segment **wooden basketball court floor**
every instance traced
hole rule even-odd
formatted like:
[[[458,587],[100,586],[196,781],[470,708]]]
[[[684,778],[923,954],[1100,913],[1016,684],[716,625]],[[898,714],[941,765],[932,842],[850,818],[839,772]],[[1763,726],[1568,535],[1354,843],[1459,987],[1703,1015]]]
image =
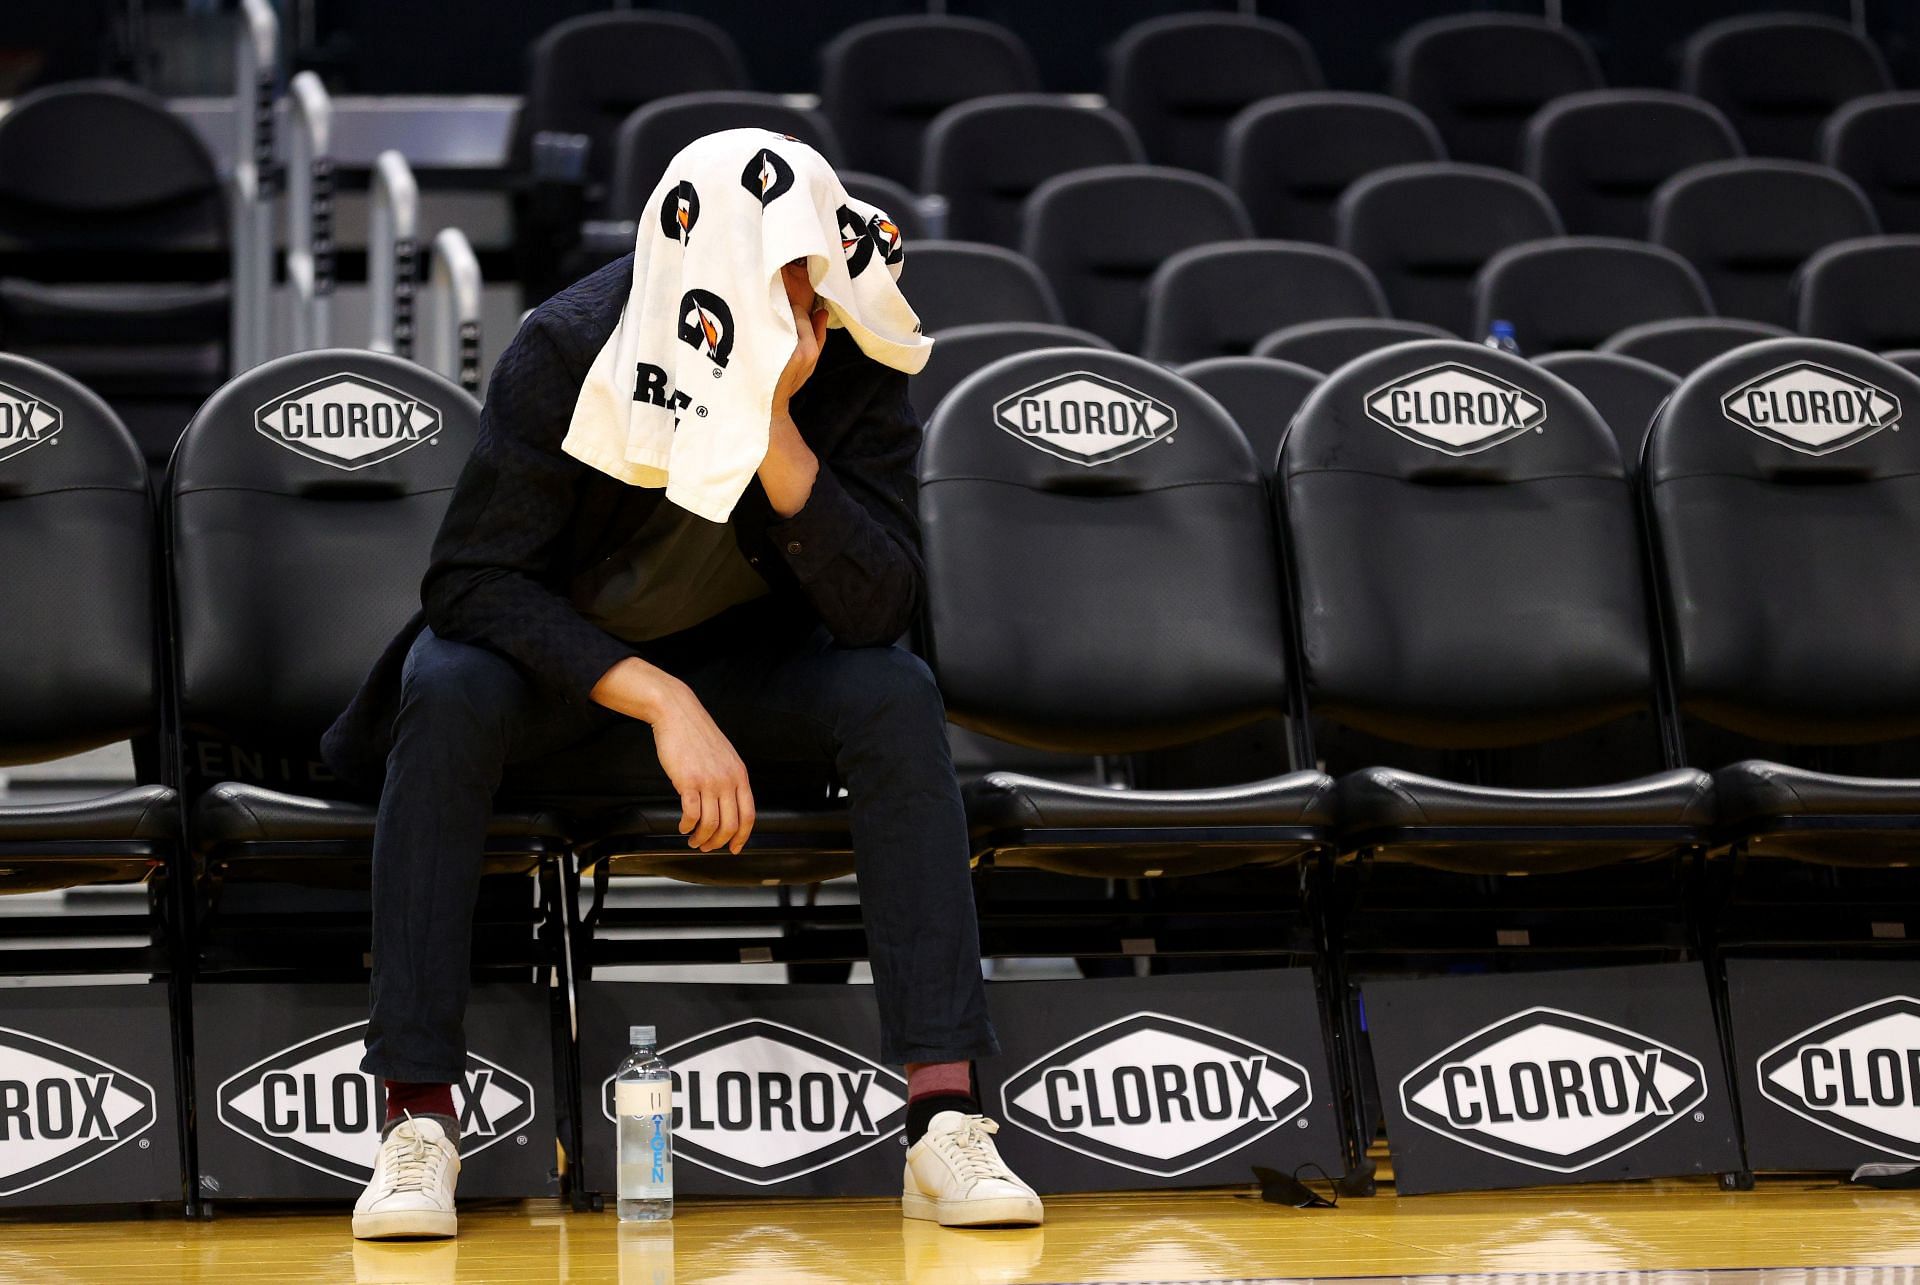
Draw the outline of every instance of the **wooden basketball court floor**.
[[[612,1214],[572,1214],[554,1201],[463,1205],[460,1238],[455,1242],[359,1243],[350,1240],[345,1208],[222,1206],[211,1221],[190,1224],[166,1214],[132,1220],[0,1221],[0,1282],[77,1282],[617,1282],[621,1285],[871,1285],[1013,1285],[1024,1282],[1245,1282],[1371,1278],[1501,1285],[1692,1285],[1696,1282],[1813,1285],[1920,1285],[1920,1194],[1856,1190],[1831,1181],[1765,1180],[1752,1192],[1725,1192],[1706,1180],[1484,1194],[1347,1200],[1332,1210],[1299,1210],[1262,1203],[1247,1192],[1229,1190],[1051,1198],[1044,1229],[968,1233],[902,1220],[893,1201],[683,1201],[671,1225],[620,1225]]]

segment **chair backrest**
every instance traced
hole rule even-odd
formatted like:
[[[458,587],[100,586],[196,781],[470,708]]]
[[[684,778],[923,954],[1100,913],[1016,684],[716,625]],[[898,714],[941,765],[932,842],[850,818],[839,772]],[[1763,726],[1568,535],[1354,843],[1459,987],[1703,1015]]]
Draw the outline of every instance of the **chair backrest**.
[[[261,780],[318,789],[317,737],[353,696],[381,651],[418,607],[420,583],[444,509],[478,432],[479,407],[469,395],[436,374],[400,358],[363,351],[323,350],[275,359],[227,383],[196,414],[176,452],[168,481],[169,567],[174,607],[180,708],[190,747],[189,774]]]
[[[524,173],[531,166],[533,138],[540,133],[574,134],[587,137],[586,171],[594,180],[603,182],[613,173],[615,133],[637,107],[657,99],[697,92],[745,89],[748,77],[734,41],[717,25],[693,16],[656,11],[621,11],[580,15],[550,27],[531,47],[528,87],[509,144],[509,167]]]
[[[1585,41],[1571,30],[1534,17],[1490,13],[1449,16],[1420,23],[1400,36],[1391,53],[1391,92],[1420,108],[1435,123],[1451,157],[1463,162],[1510,167],[1517,164],[1521,136],[1531,115],[1550,99],[1600,87],[1603,81],[1596,59]]]
[[[824,116],[816,111],[791,105],[779,95],[742,91],[709,91],[673,95],[639,106],[620,125],[613,138],[613,159],[605,213],[609,219],[640,219],[647,213],[643,207],[674,156],[690,143],[707,134],[732,128],[757,127],[792,136],[816,148],[830,164],[839,165],[840,146]]]
[[[1284,712],[1287,702],[1285,633],[1266,484],[1250,447],[1223,407],[1178,375],[1137,357],[1084,349],[1039,352],[1005,358],[975,373],[945,398],[928,427],[920,464],[920,506],[927,571],[930,654],[954,722],[1001,739],[1046,749],[1114,754],[1178,744]]]
[[[1570,384],[1588,399],[1613,431],[1629,474],[1637,472],[1644,441],[1656,410],[1680,383],[1679,376],[1649,362],[1618,354],[1581,351],[1565,351],[1538,356],[1536,364]]]
[[[1857,182],[1874,206],[1884,230],[1889,233],[1920,233],[1920,152],[1911,145],[1920,132],[1920,92],[1909,91],[1870,95],[1843,104],[1828,119],[1822,131],[1820,160]]]
[[[1335,233],[1333,214],[1337,199],[1356,178],[1390,166],[1445,160],[1445,148],[1431,122],[1416,108],[1397,99],[1375,94],[1323,91],[1282,95],[1252,104],[1236,115],[1227,127],[1224,178],[1246,206],[1258,236],[1332,243]]]
[[[1169,257],[1147,283],[1147,318],[1140,354],[1160,361],[1181,362],[1207,357],[1244,354],[1273,330],[1304,321],[1349,317],[1385,317],[1388,307],[1379,285],[1364,265],[1346,253],[1323,245],[1277,241],[1242,241],[1192,247]]]
[[[1637,358],[1683,377],[1704,363],[1727,352],[1750,343],[1790,334],[1784,327],[1741,319],[1706,316],[1670,318],[1626,327],[1599,345],[1600,352]]]
[[[1297,414],[1282,451],[1278,484],[1289,545],[1308,705],[1315,715],[1371,735],[1414,746],[1468,749],[1538,743],[1596,727],[1645,709],[1651,700],[1652,670],[1635,501],[1613,434],[1586,400],[1564,382],[1517,357],[1457,340],[1399,346],[1352,362],[1324,382]]]
[[[1036,66],[1025,44],[1004,26],[975,19],[927,14],[876,19],[849,26],[821,49],[821,108],[832,122],[852,166],[910,184],[919,178],[924,133],[941,111],[957,103],[991,95],[1034,92],[1040,88]]]
[[[1275,95],[1320,89],[1324,81],[1311,46],[1290,26],[1251,14],[1196,13],[1168,15],[1140,22],[1121,35],[1109,49],[1108,100],[1136,126],[1150,162],[1216,174],[1221,173],[1223,140],[1230,120],[1247,105]]]
[[[1847,343],[1873,351],[1920,347],[1920,235],[1870,237],[1837,243],[1817,251],[1802,267],[1794,279],[1795,329],[1805,335]]]
[[[1775,160],[1736,160],[1699,165],[1672,177],[1654,194],[1649,239],[1681,254],[1699,269],[1720,314],[1785,326],[1792,322],[1789,286],[1796,270],[1815,250],[1837,241],[1876,234],[1880,229],[1870,204],[1860,188],[1835,170],[1805,162]]]
[[[1224,356],[1201,359],[1178,367],[1179,374],[1214,397],[1228,410],[1245,435],[1263,469],[1270,474],[1275,467],[1281,442],[1294,414],[1325,377],[1322,372],[1300,364],[1269,357],[1245,356]]]
[[[1882,358],[1911,373],[1920,375],[1920,349],[1900,349],[1881,353]]]
[[[1521,168],[1553,201],[1569,233],[1642,238],[1647,235],[1651,194],[1670,176],[1694,165],[1741,157],[1744,149],[1732,125],[1716,107],[1691,96],[1662,90],[1618,89],[1574,94],[1549,102],[1530,119],[1523,138]]]
[[[1453,334],[1464,335],[1471,321],[1470,287],[1481,266],[1499,250],[1526,241],[1561,235],[1563,230],[1550,202],[1533,183],[1512,173],[1484,166],[1442,162],[1394,167],[1365,176],[1349,187],[1336,206],[1337,244],[1363,261],[1381,282],[1394,316],[1437,325]]]
[[[1170,255],[1191,246],[1251,237],[1251,225],[1236,197],[1219,180],[1166,166],[1108,166],[1058,176],[1041,185],[1028,199],[1024,214],[1023,250],[1053,284],[1067,323],[1100,333],[1125,351],[1137,347],[1144,322],[1146,282]]]
[[[0,573],[0,612],[18,662],[0,669],[0,766],[39,761],[150,733],[157,724],[154,521],[144,460],[132,437],[102,400],[70,377],[29,359],[0,354],[0,538],[12,552]]]
[[[1642,242],[1600,237],[1565,237],[1526,243],[1499,252],[1481,270],[1473,286],[1474,311],[1469,335],[1485,335],[1494,319],[1511,321],[1522,350],[1530,355],[1565,349],[1592,348],[1627,326],[1650,320],[1713,313],[1706,286],[1692,265],[1672,251]]]
[[[918,189],[947,199],[947,234],[953,238],[983,241],[1011,247],[1019,243],[1023,203],[1032,190],[1056,174],[1101,165],[1142,163],[1145,158],[1139,139],[1127,119],[1111,109],[1080,106],[1058,95],[1008,94],[962,102],[939,113],[927,130]]]
[[[1062,312],[1049,283],[1034,264],[1018,252],[998,245],[974,242],[933,240],[916,242],[910,247],[901,282],[927,334],[955,327],[991,322],[1026,322],[1059,324]]]
[[[1090,348],[1111,350],[1112,345],[1098,335],[1072,327],[1047,323],[997,321],[949,327],[940,331],[926,366],[910,380],[909,398],[923,422],[932,415],[951,390],[976,371],[1004,357],[1049,348]]]
[[[1683,52],[1681,88],[1719,107],[1731,120],[1752,155],[1812,160],[1817,153],[1821,127],[1833,110],[1850,99],[1892,88],[1887,67],[1873,44],[1842,21],[1806,14],[1735,16],[1703,27],[1688,40]]]
[[[1356,358],[1391,345],[1423,340],[1454,338],[1447,330],[1422,322],[1383,318],[1379,319],[1340,319],[1301,323],[1275,331],[1254,345],[1253,355],[1296,363],[1321,372],[1330,372]]]
[[[1745,347],[1696,370],[1671,397],[1652,428],[1644,470],[1669,651],[1681,712],[1745,737],[1801,745],[1835,745],[1899,739],[1920,734],[1920,563],[1912,555],[1920,536],[1920,437],[1902,421],[1920,407],[1920,379],[1865,351],[1824,341],[1790,338]]]

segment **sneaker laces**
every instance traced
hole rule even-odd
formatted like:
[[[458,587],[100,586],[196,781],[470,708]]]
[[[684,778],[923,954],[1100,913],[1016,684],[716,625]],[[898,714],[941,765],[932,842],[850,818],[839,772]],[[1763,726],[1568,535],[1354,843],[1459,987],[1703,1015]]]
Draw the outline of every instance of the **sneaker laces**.
[[[410,1112],[405,1112],[405,1123],[390,1132],[382,1148],[382,1168],[389,1178],[386,1185],[388,1192],[418,1192],[437,1184],[444,1157],[439,1148],[429,1146],[421,1135]]]
[[[984,1115],[964,1115],[962,1124],[956,1129],[942,1135],[957,1172],[966,1180],[996,1179],[1012,1180],[1013,1176],[999,1155],[991,1139],[999,1130],[997,1122]]]

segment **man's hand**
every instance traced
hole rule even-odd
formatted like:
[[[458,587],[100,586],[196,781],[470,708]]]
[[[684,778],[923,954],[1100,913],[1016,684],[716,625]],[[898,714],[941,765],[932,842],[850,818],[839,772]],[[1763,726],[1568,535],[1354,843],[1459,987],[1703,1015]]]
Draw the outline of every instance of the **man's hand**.
[[[783,281],[794,318],[797,340],[794,351],[777,382],[771,409],[768,449],[757,474],[775,512],[781,518],[791,518],[805,506],[818,472],[818,459],[804,441],[789,412],[789,400],[813,373],[825,341],[828,316],[812,290],[804,258],[783,267]]]
[[[692,848],[708,853],[724,846],[737,855],[750,835],[756,816],[747,772],[735,749],[690,688],[661,669],[631,656],[608,669],[590,693],[597,703],[652,725],[658,760],[679,795],[683,809],[679,829]]]

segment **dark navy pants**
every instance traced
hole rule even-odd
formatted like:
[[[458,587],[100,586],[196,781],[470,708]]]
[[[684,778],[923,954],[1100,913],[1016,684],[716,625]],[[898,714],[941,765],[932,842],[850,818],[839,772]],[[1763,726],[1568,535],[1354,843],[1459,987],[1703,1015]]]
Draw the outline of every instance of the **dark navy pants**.
[[[881,1060],[891,1064],[972,1059],[993,1053],[997,1045],[985,1008],[964,815],[947,745],[942,698],[924,662],[903,648],[836,648],[822,630],[803,638],[743,638],[720,654],[678,658],[666,667],[692,687],[746,763],[751,782],[810,773],[845,785],[882,1036]],[[650,726],[590,703],[571,704],[530,684],[517,667],[489,649],[439,639],[428,630],[415,642],[405,665],[401,705],[379,810],[374,850],[372,1010],[363,1069],[391,1080],[457,1082],[464,1066],[463,1017],[469,989],[472,928],[486,829],[494,798],[672,796],[654,752]]]

